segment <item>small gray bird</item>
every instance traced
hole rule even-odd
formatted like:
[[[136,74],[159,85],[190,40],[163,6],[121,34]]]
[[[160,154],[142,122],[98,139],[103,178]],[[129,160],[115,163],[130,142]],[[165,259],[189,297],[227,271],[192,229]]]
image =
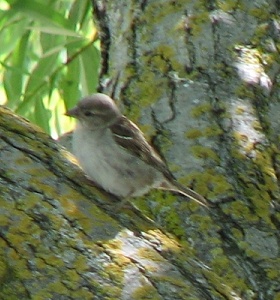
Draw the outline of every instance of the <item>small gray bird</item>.
[[[164,162],[148,142],[139,128],[122,114],[114,102],[108,95],[97,93],[84,98],[72,109],[65,114],[78,119],[77,126],[73,134],[73,151],[83,169],[90,179],[91,179],[105,190],[119,197],[124,198],[141,196],[147,193],[151,189],[155,188],[168,190],[179,193],[194,200],[204,206],[208,206],[205,198],[188,188],[181,186],[175,179]]]

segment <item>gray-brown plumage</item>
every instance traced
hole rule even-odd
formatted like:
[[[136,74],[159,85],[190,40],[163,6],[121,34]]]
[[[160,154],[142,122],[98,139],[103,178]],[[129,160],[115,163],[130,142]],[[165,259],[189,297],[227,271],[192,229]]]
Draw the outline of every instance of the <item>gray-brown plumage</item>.
[[[112,99],[104,94],[98,93],[85,98],[80,101],[76,107],[68,111],[66,115],[74,117],[78,120],[77,127],[73,135],[73,151],[85,172],[90,178],[107,191],[117,196],[125,198],[139,196],[143,195],[151,189],[156,188],[170,190],[181,194],[194,200],[202,205],[207,206],[207,201],[202,196],[190,189],[182,186],[177,182],[161,158],[147,141],[139,128],[121,113]]]

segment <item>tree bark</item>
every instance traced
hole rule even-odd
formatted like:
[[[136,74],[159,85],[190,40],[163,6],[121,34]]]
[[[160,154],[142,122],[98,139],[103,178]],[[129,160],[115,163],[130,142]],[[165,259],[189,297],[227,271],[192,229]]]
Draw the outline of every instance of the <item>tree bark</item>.
[[[218,279],[215,283],[208,277],[212,285],[205,299],[275,299],[280,297],[279,222],[280,218],[279,183],[279,46],[279,1],[272,1],[268,4],[264,1],[219,2],[207,1],[103,1],[95,2],[95,14],[98,18],[101,33],[103,56],[101,79],[101,90],[117,98],[129,117],[141,124],[169,163],[170,168],[181,182],[190,186],[217,204],[217,208],[210,211],[190,211],[183,199],[172,201],[169,195],[161,195],[146,203],[152,219],[183,241],[188,241],[196,254]]]
[[[127,116],[142,125],[143,129],[168,162],[170,168],[180,181],[194,189],[214,203],[215,207],[208,210],[171,193],[154,191],[145,197],[133,200],[133,204],[116,211],[118,200],[95,187],[84,176],[69,153],[36,128],[4,108],[0,108],[0,254],[0,299],[193,299],[280,299],[279,231],[280,227],[279,198],[279,119],[277,42],[279,26],[276,16],[280,5],[275,1],[268,6],[262,1],[216,4],[200,1],[94,1],[95,15],[98,20],[102,45],[101,90],[115,98]]]

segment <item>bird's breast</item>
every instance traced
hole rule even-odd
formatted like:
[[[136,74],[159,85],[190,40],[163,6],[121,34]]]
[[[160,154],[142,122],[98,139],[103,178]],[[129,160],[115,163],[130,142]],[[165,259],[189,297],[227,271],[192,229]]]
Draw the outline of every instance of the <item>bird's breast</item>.
[[[154,185],[158,185],[162,180],[162,176],[160,172],[146,164],[146,163],[117,144],[108,130],[102,133],[86,131],[78,128],[74,133],[73,138],[73,151],[83,169],[88,176],[92,180],[109,192],[118,196],[125,197],[132,195],[137,196],[144,194]]]

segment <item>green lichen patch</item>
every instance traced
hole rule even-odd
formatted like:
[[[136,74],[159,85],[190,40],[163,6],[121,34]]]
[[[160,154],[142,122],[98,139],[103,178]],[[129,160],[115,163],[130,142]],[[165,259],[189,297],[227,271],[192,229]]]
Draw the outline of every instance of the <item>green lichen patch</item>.
[[[62,282],[58,281],[54,282],[53,282],[48,285],[48,290],[55,294],[60,295],[60,296],[65,295],[65,296],[69,295],[69,292],[67,288]]]
[[[211,199],[215,199],[227,197],[232,197],[234,194],[234,190],[232,186],[224,175],[217,173],[215,169],[208,168],[202,173],[191,173],[184,177],[180,178],[180,182],[184,185],[189,187],[192,182],[192,188],[207,198]]]
[[[116,286],[120,286],[123,285],[124,281],[124,276],[125,266],[114,263],[108,263],[104,268],[103,276],[110,278],[111,282],[112,280]]]
[[[201,130],[194,128],[189,129],[185,134],[185,137],[191,139],[196,139],[201,137],[205,135],[204,134]]]
[[[212,111],[212,107],[210,103],[203,103],[205,104],[197,105],[196,107],[192,109],[191,113],[192,117],[197,118],[201,117],[203,115],[211,112]]]
[[[156,2],[152,2],[148,4],[145,10],[145,14],[142,15],[141,21],[149,22],[151,24],[157,24],[161,22],[165,17],[170,15],[171,14],[176,13],[178,9],[176,5],[172,5],[172,3],[170,2],[166,2],[165,5],[165,9],[158,9],[158,3]]]
[[[159,294],[157,290],[150,284],[144,284],[143,286],[136,288],[133,292],[131,296],[131,299],[138,300],[161,300],[162,298]]]
[[[238,243],[239,247],[239,248],[243,250],[247,256],[253,259],[258,261],[258,260],[262,259],[262,256],[256,251],[251,248],[250,244],[245,241],[242,241]]]
[[[189,221],[196,225],[196,228],[197,226],[199,232],[203,232],[204,233],[212,231],[214,232],[220,230],[219,226],[213,222],[209,216],[207,215],[196,214],[192,214],[189,218]],[[219,245],[220,245],[221,242],[218,239],[214,238],[210,238],[212,239],[208,241],[212,244]]]
[[[196,13],[190,16],[188,22],[188,26],[191,30],[192,34],[192,36],[198,36],[202,34],[203,26],[208,23],[210,23],[209,12],[204,9],[203,10],[199,12],[197,10]]]
[[[184,236],[185,234],[185,228],[181,225],[181,221],[177,211],[173,210],[171,211],[169,211],[167,215],[165,217],[165,221],[166,227],[168,230],[168,231],[173,233],[176,237],[180,238]]]
[[[147,231],[147,238],[154,240],[155,237],[157,241],[158,240],[161,246],[161,251],[165,253],[175,253],[179,255],[181,253],[182,249],[179,243],[175,240],[173,236],[170,237],[164,234],[159,230],[158,229],[155,229]]]
[[[206,127],[203,132],[204,132],[204,136],[207,137],[213,137],[220,136],[224,134],[223,130],[218,126],[216,125],[211,125],[213,126]]]
[[[280,292],[276,292],[274,296],[273,295],[273,300],[280,300]]]
[[[247,204],[248,203],[244,203],[240,200],[239,200],[232,202],[223,207],[224,214],[225,213],[231,215],[234,219],[239,221],[241,222],[254,224],[259,222],[259,218],[255,213],[251,211]]]
[[[191,151],[194,156],[201,159],[210,159],[217,163],[219,162],[219,157],[216,152],[209,148],[199,145],[195,145],[191,147]]]
[[[238,240],[242,240],[244,239],[244,235],[242,231],[236,228],[231,228],[231,232],[235,239]]]
[[[72,291],[71,293],[71,297],[74,299],[93,299],[93,297],[95,297],[94,293],[90,291],[89,290],[87,287],[78,287],[80,288],[76,291]]]
[[[235,95],[239,98],[244,98],[253,99],[255,98],[255,94],[253,90],[253,89],[248,88],[248,85],[245,83],[240,83],[236,89],[235,90]]]
[[[157,252],[152,249],[148,248],[142,248],[137,251],[137,255],[138,254],[140,258],[148,260],[151,260],[155,266],[156,263],[160,263],[165,261],[165,259]],[[149,269],[149,266],[148,267]]]
[[[1,290],[7,282],[8,284],[12,281],[16,280],[17,279],[17,275],[14,269],[9,265],[7,261],[5,261],[3,257],[1,257],[0,264],[0,283],[1,281],[0,288],[0,292]]]
[[[109,250],[118,250],[122,249],[123,245],[123,243],[121,241],[113,239],[112,239],[110,240],[109,240],[103,244],[104,247]]]
[[[220,297],[228,299],[233,300],[241,297],[239,297],[244,291],[248,291],[248,288],[246,284],[242,279],[237,277],[236,274],[232,273],[229,267],[228,269],[224,268],[227,263],[224,262],[222,268],[214,268],[216,269],[218,273],[205,270],[203,272],[205,276],[208,280],[215,288],[215,289],[218,293],[217,292],[217,297],[220,298]],[[214,290],[213,292],[213,296],[215,294]],[[228,273],[227,271],[231,272],[231,273]]]
[[[266,268],[265,270],[268,278],[273,281],[277,281],[280,277],[280,263],[279,259],[277,260],[270,261],[270,265],[274,267],[272,268]]]
[[[261,20],[268,21],[266,20],[270,19],[270,10],[268,9],[268,5],[270,4],[264,4],[257,7],[252,8],[249,12],[249,15],[253,16]]]
[[[224,1],[222,0],[217,2],[217,6],[222,10],[226,12],[230,11],[235,10],[240,6],[240,1],[234,0],[228,0]]]

